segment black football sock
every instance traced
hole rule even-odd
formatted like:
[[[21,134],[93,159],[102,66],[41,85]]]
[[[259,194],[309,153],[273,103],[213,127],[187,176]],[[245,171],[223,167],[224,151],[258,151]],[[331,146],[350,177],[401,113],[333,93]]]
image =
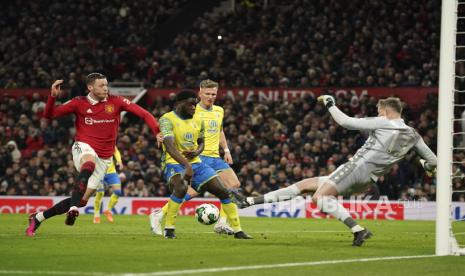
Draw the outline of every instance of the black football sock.
[[[67,198],[63,200],[56,204],[52,207],[43,212],[45,219],[47,219],[54,216],[66,213],[69,209],[71,207],[70,202],[71,204],[71,198]]]
[[[95,163],[91,162],[86,162],[81,166],[81,170],[80,173],[77,178],[77,182],[75,183],[71,197],[70,207],[71,206],[76,206],[80,205],[81,200],[86,190],[88,181],[93,172],[95,168]]]

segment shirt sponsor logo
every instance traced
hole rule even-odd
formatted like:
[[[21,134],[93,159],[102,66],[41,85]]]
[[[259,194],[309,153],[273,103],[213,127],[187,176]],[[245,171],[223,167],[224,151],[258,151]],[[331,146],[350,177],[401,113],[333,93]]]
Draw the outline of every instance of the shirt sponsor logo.
[[[218,126],[218,125],[217,121],[213,120],[209,120],[209,124],[210,128],[217,128]]]
[[[186,132],[184,135],[184,140],[189,141],[193,141],[193,134],[189,132]]]
[[[115,121],[115,119],[108,119],[96,120],[92,118],[88,117],[86,117],[84,118],[85,124],[90,125],[97,124],[110,123],[114,123]]]

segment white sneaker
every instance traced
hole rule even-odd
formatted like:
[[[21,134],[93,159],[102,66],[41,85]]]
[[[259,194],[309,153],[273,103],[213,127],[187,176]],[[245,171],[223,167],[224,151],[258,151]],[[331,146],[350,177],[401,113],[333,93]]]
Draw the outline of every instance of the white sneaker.
[[[218,234],[223,234],[232,235],[234,234],[234,230],[226,223],[221,223],[219,222],[215,224],[214,228],[214,232]]]
[[[153,211],[149,216],[150,223],[151,227],[151,230],[154,235],[163,235],[162,221],[163,219],[163,211],[160,209],[156,211]]]

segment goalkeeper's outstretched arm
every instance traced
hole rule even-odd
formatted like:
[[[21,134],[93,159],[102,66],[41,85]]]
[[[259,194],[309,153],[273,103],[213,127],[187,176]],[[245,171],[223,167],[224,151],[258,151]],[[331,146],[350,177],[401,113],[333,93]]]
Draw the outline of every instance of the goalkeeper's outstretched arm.
[[[348,116],[344,113],[335,105],[335,101],[333,97],[328,95],[323,95],[318,97],[318,101],[324,104],[327,108],[334,120],[341,126],[345,128],[355,130],[368,131],[375,130],[380,128],[385,127],[388,122],[383,118],[379,117],[367,118],[356,118]]]

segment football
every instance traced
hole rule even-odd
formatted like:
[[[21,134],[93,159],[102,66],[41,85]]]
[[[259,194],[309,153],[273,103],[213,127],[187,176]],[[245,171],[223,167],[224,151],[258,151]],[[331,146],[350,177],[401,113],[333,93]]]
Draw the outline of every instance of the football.
[[[199,205],[196,209],[195,214],[197,220],[201,223],[206,225],[210,225],[218,221],[219,217],[219,212],[218,208],[214,205],[209,203]]]

